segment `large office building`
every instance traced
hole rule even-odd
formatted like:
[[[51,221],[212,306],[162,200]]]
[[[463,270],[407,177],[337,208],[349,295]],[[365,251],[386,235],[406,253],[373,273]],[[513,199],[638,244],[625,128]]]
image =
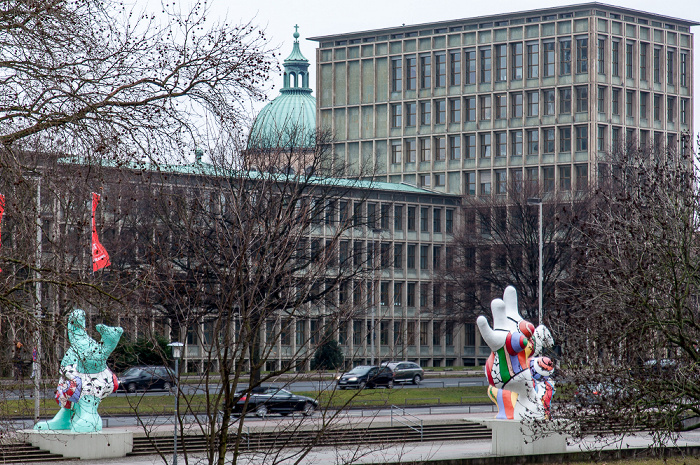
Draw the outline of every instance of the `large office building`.
[[[585,4],[317,37],[317,115],[319,127],[332,128],[337,140],[335,153],[353,165],[376,160],[383,181],[409,183],[447,193],[472,195],[505,194],[508,181],[537,180],[545,191],[574,191],[596,181],[610,148],[628,141],[681,148],[693,126],[693,35],[689,29],[697,22],[597,3]]]

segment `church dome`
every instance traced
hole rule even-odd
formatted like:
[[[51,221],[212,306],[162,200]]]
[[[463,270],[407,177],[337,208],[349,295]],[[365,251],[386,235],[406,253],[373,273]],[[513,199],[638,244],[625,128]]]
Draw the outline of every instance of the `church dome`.
[[[288,58],[284,60],[284,81],[280,94],[263,108],[255,119],[248,144],[248,149],[291,148],[312,148],[315,144],[316,118],[316,98],[311,95],[312,90],[309,86],[309,62],[302,54],[299,48],[299,34],[295,29],[293,49]]]

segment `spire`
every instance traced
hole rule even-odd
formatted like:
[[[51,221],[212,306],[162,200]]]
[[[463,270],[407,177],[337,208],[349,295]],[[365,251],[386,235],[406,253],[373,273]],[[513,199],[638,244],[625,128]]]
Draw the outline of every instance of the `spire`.
[[[295,25],[293,49],[290,55],[283,61],[284,71],[284,84],[281,90],[282,93],[296,92],[311,93],[309,85],[309,78],[308,74],[309,62],[300,51],[298,38],[300,37],[298,30],[299,26]]]

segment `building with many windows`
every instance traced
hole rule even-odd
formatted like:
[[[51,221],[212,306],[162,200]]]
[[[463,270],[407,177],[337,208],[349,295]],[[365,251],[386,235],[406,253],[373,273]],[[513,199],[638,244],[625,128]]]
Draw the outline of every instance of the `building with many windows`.
[[[354,166],[368,160],[376,161],[384,181],[409,183],[448,193],[474,195],[505,194],[506,182],[539,181],[546,191],[574,191],[594,182],[610,148],[625,141],[674,147],[688,142],[685,135],[693,128],[692,100],[693,36],[689,29],[697,22],[597,3],[585,4],[317,37],[317,83],[319,127],[332,128],[337,140],[335,152]]]

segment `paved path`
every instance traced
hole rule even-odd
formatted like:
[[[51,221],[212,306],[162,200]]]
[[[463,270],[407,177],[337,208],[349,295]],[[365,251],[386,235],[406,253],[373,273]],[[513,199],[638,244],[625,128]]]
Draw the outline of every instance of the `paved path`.
[[[387,447],[368,445],[358,452],[357,448],[315,448],[299,462],[304,465],[323,465],[339,463],[376,464],[444,459],[487,457],[491,456],[491,440],[475,440],[399,444]],[[652,441],[648,435],[639,435],[626,438],[615,444],[601,444],[592,440],[586,443],[568,446],[568,452],[590,451],[599,449],[640,448],[646,447]],[[163,459],[156,455],[87,461],[69,461],[61,463],[68,465],[147,465],[163,464]],[[493,417],[485,414],[443,414],[445,415],[430,415],[429,422],[457,422],[464,419],[473,421]],[[700,431],[684,433],[677,445],[681,446],[693,446],[700,447]],[[264,460],[263,456],[251,453],[243,456],[238,463],[246,465],[251,465],[271,462],[271,460]],[[293,464],[299,459],[300,450],[288,450],[286,456],[278,455],[276,463]],[[389,416],[373,418],[374,425],[390,421]],[[172,432],[172,425],[164,425],[156,428]],[[198,463],[194,453],[190,458],[190,463]],[[185,463],[184,458],[179,456],[178,464]],[[135,427],[128,427],[136,432],[141,430]],[[172,459],[171,455],[166,458],[169,465]]]

